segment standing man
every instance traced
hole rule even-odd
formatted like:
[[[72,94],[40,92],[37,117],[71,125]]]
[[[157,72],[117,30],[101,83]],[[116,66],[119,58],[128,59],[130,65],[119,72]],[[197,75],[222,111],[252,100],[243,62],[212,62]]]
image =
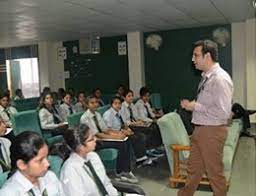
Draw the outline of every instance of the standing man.
[[[226,180],[223,171],[223,149],[227,134],[227,124],[231,116],[231,112],[233,89],[233,83],[228,73],[219,66],[218,59],[218,49],[217,44],[209,40],[199,40],[194,45],[192,60],[196,68],[197,69],[202,71],[202,79],[198,87],[197,96],[196,100],[190,101],[184,98],[181,102],[181,107],[193,112],[192,123],[195,124],[195,129],[192,136],[192,147],[188,164],[188,177],[185,186],[178,191],[178,196],[192,196],[196,190],[201,179],[204,173],[206,173],[215,196],[225,196],[227,191],[226,184]]]

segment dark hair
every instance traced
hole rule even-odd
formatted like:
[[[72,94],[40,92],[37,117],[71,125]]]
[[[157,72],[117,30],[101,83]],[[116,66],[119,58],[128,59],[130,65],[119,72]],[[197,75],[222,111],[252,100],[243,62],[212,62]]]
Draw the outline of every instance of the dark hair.
[[[76,152],[77,148],[85,143],[85,141],[89,136],[89,127],[85,124],[81,124],[73,129],[71,129],[65,130],[64,135],[64,139],[65,141],[61,143],[57,143],[52,146],[50,150],[50,154],[59,156],[64,160],[66,160],[69,156],[71,152]]]
[[[130,89],[126,89],[124,92],[124,97],[125,97],[130,93],[134,94],[132,90]]]
[[[90,99],[98,99],[96,96],[92,95],[88,96],[86,99],[86,103],[88,104]]]
[[[52,92],[51,91],[50,87],[44,87],[42,93],[43,94],[48,93]]]
[[[150,93],[150,91],[147,87],[141,87],[140,92],[139,93],[141,97],[147,95],[145,94]]]
[[[120,100],[118,101],[122,102],[121,98],[117,96],[116,96],[112,98],[110,104],[112,105],[113,104],[115,100]]]
[[[39,109],[43,108],[44,106],[45,108],[45,102],[44,104],[46,96],[50,95],[52,98],[52,95],[50,91],[45,93],[44,93],[41,95],[39,105]]]
[[[196,42],[195,42],[193,46],[193,49],[199,46],[202,46],[202,53],[203,55],[209,52],[211,57],[214,62],[217,62],[218,60],[218,46],[214,41],[208,40],[200,40]]]
[[[68,95],[72,96],[70,97],[74,96],[70,93],[72,92],[66,91],[62,94],[62,98],[63,98]]]
[[[8,100],[9,102],[10,100],[10,95],[6,92],[1,94],[0,95],[0,99],[3,99],[5,96]]]
[[[101,90],[98,86],[96,89],[95,87],[92,91],[93,96],[97,90],[98,92],[98,89],[101,93]]]
[[[40,135],[35,132],[31,131],[26,131],[21,133],[14,138],[14,140],[11,145],[10,150],[11,165],[12,169],[11,173],[13,174],[17,168],[17,161],[19,160],[23,160],[25,164],[26,163],[27,163],[32,159],[37,156],[38,153],[41,148],[46,144]]]
[[[15,95],[18,95],[23,92],[22,91],[21,89],[16,89],[15,91]]]
[[[85,91],[79,91],[77,94],[77,100],[79,98],[80,94],[84,94],[85,96]]]

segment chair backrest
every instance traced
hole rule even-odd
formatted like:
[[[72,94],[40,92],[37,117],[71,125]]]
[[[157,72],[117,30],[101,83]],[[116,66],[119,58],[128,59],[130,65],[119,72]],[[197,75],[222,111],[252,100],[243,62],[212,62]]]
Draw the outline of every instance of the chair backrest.
[[[49,155],[48,158],[50,164],[50,168],[49,169],[55,173],[58,178],[59,178],[61,169],[63,163],[63,159],[60,157],[56,155]]]
[[[103,105],[105,106],[99,107],[97,108],[97,112],[99,112],[102,116],[104,113],[105,112],[111,107],[109,103],[108,105]]]
[[[71,128],[75,127],[79,125],[81,116],[83,115],[84,111],[82,112],[80,112],[72,114],[67,117],[68,124],[70,128]]]
[[[33,97],[35,98],[31,98],[25,99],[15,100],[12,102],[13,106],[17,109],[17,111],[21,112],[22,111],[30,110],[35,109],[38,107],[39,103],[39,97]]]
[[[160,130],[162,138],[163,144],[164,144],[168,160],[171,172],[172,172],[173,166],[173,161],[172,152],[170,148],[171,143],[172,144],[176,144],[180,145],[189,146],[190,144],[190,140],[186,130],[180,117],[177,113],[173,112],[171,112],[158,119],[158,123]],[[182,151],[180,154],[180,159],[184,159],[188,158],[190,152],[186,151]]]
[[[152,93],[150,97],[151,106],[156,109],[162,109],[161,96],[159,93]]]
[[[42,133],[41,128],[39,123],[38,112],[37,110],[29,110],[27,111],[19,112],[13,115],[12,116],[11,118],[14,135],[17,135],[25,131],[34,131],[38,133],[42,136]]]
[[[102,149],[97,151],[97,152],[103,163],[107,172],[114,171],[116,170],[116,163],[118,154],[118,150],[117,149],[109,148],[107,149]]]
[[[8,172],[0,173],[0,188],[3,186],[6,181],[8,177],[9,171],[6,171]]]

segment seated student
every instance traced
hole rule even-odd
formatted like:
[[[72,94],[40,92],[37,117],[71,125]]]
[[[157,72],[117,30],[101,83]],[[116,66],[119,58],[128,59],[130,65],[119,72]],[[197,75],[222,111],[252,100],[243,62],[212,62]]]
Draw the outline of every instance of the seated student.
[[[118,88],[116,95],[118,97],[120,97],[122,102],[123,102],[125,98],[124,93],[126,88],[124,87],[126,86],[120,85]]]
[[[49,163],[47,159],[48,152],[48,148],[43,139],[39,135],[34,132],[27,131],[22,133],[17,136],[12,144],[10,149],[11,153],[11,160],[12,170],[9,178],[5,183],[0,191],[0,196],[8,196],[6,195],[15,196],[52,196],[63,196],[65,195],[61,184],[54,173],[50,171],[48,171]]]
[[[152,147],[156,147],[160,146],[162,142],[159,129],[152,122],[150,126],[149,126],[148,122],[144,122],[139,116],[136,108],[134,104],[133,103],[133,91],[128,89],[124,94],[125,95],[125,99],[122,105],[120,113],[123,120],[135,133],[141,132],[145,134],[146,138],[146,143],[148,146],[148,148]],[[155,150],[149,153],[149,155],[154,156],[163,156],[163,153]]]
[[[119,111],[120,113],[121,105],[121,101],[120,97],[113,97],[111,101],[111,108],[104,113],[103,118],[108,128],[115,130],[120,131],[126,135],[127,136],[128,136],[132,144],[136,158],[136,164],[139,166],[145,165],[149,165],[153,164],[153,163],[152,159],[146,156],[146,150],[145,137],[143,133],[140,133],[134,134],[132,130],[127,126],[125,126],[124,122],[121,117]]]
[[[79,93],[78,91],[77,97],[77,101],[78,101],[74,106],[75,112],[80,112],[85,111],[87,107],[86,104],[86,98],[85,93],[84,91],[80,91]]]
[[[87,100],[88,110],[81,116],[80,123],[88,125],[90,129],[92,135],[95,135],[98,139],[102,140],[107,139],[111,140],[115,140],[117,139],[122,140],[126,138],[126,136],[124,133],[115,131],[116,130],[109,129],[106,125],[102,117],[96,110],[98,106],[98,102],[97,98],[93,96],[89,96]],[[130,144],[128,140],[126,141],[101,141],[100,145],[99,142],[96,148],[97,150],[105,148],[114,148],[118,150],[119,151],[117,159],[117,176],[120,180],[129,182],[133,183],[137,183],[138,181],[131,171],[131,159]]]
[[[65,129],[67,129],[67,125],[62,122],[62,120],[57,111],[53,106],[53,99],[50,92],[45,94],[44,94],[41,96],[39,108],[39,116],[40,124],[43,130],[49,132],[49,131],[54,135],[58,135],[62,134]]]
[[[11,115],[15,114],[16,112],[17,114],[17,110],[13,107],[10,104],[10,98],[8,94],[4,94],[0,95],[0,116],[4,121],[8,127],[12,127],[11,119]]]
[[[64,137],[69,150],[71,148],[71,152],[68,158],[64,163],[61,170],[60,178],[62,182],[65,193],[68,196],[100,196],[104,195],[117,196],[119,195],[116,189],[112,185],[110,180],[107,176],[104,166],[99,156],[94,152],[96,145],[96,140],[92,134],[90,134],[89,127],[86,125],[82,124],[74,130],[69,130],[65,131]]]
[[[11,168],[10,151],[11,142],[7,139],[1,136],[4,136],[7,130],[7,128],[5,122],[0,117],[0,173],[7,171],[9,171]]]
[[[99,103],[99,105],[100,107],[105,105],[105,104],[101,98],[102,95],[101,92],[100,88],[97,88],[93,90],[92,95],[96,97]]]
[[[59,88],[58,91],[58,99],[57,99],[60,106],[62,104],[62,100],[64,95],[66,91],[65,92],[64,88]]]
[[[63,121],[67,121],[67,116],[72,114],[75,113],[75,109],[74,111],[71,101],[72,102],[71,98],[71,94],[68,92],[66,92],[63,97],[63,102],[60,106],[59,108],[60,112],[60,115]]]
[[[21,89],[16,89],[15,94],[14,100],[17,100],[24,99],[24,97]]]
[[[150,96],[150,92],[148,88],[146,87],[142,87],[140,90],[139,95],[140,93],[140,99],[136,102],[135,106],[137,110],[138,114],[138,117],[145,122],[156,122],[157,118],[162,117],[158,114],[156,115],[151,107],[150,102],[149,104]]]
[[[75,95],[75,91],[74,88],[70,87],[69,87],[67,91],[71,96],[71,103],[74,104],[77,102],[77,99]]]

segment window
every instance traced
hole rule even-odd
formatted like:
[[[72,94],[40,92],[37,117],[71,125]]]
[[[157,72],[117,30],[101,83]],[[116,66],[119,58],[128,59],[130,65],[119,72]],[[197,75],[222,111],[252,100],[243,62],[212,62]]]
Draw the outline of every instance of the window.
[[[7,67],[7,71],[8,89],[10,89],[12,97],[13,96],[15,95],[15,90],[19,88],[22,89],[24,97],[26,98],[37,97],[39,96],[39,79],[38,62],[38,58],[20,58],[22,59],[17,59],[7,60],[6,63]]]

